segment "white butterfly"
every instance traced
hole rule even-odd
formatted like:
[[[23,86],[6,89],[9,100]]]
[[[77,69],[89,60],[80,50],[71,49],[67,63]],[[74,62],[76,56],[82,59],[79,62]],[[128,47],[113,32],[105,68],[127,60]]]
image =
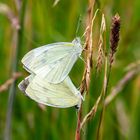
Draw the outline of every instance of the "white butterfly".
[[[22,62],[24,66],[24,67],[28,72],[36,74],[45,79],[49,82],[52,83],[59,83],[63,81],[69,73],[73,66],[76,61],[81,54],[83,49],[82,48],[79,38],[75,38],[71,43],[67,42],[60,42],[47,45],[34,49],[29,52],[23,57]]]
[[[50,83],[43,78],[37,75],[32,74],[26,78],[24,79],[26,80],[21,81],[19,85],[18,86],[21,91],[22,91],[29,97],[35,101],[42,104],[54,107],[63,108],[65,108],[75,106],[80,107],[81,103],[81,101],[82,97],[80,93],[73,84],[69,77],[67,76],[65,80],[63,82],[56,84],[54,84]]]

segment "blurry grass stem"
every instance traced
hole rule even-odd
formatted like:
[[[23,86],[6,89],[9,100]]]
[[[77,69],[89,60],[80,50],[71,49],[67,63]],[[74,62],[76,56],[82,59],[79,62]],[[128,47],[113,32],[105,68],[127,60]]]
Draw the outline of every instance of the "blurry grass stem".
[[[24,29],[23,30],[24,25],[24,21],[25,9],[27,0],[23,0],[21,4],[22,4],[21,7],[20,11],[19,12],[19,21],[20,27],[17,31],[17,44],[14,52],[15,54],[13,55],[12,66],[12,73],[14,73],[18,71],[18,61],[20,54],[19,54],[21,50],[22,42],[23,31]],[[11,124],[12,116],[13,104],[16,92],[16,79],[12,84],[9,91],[8,105],[6,119],[6,123],[5,130],[4,139],[6,140],[10,140],[11,138]]]
[[[6,91],[9,87],[15,80],[21,76],[21,73],[17,72],[18,73],[14,73],[11,78],[7,80],[4,84],[0,85],[0,93]]]
[[[14,13],[11,8],[7,5],[2,3],[0,3],[0,13],[1,13],[7,17],[10,21],[11,22],[13,27],[18,30],[20,27],[18,19],[14,14]]]
[[[97,140],[101,140],[102,138],[103,124],[104,115],[105,109],[104,102],[106,93],[107,93],[108,79],[110,77],[106,77],[109,76],[107,74],[108,60],[107,56],[105,56],[105,62],[104,75],[103,88],[101,92],[101,95],[102,99],[101,97],[102,101],[101,99],[102,103],[102,109],[100,117],[99,124],[97,132]]]
[[[140,72],[140,67],[138,67],[136,68],[131,70],[127,72],[123,78],[118,82],[116,86],[112,88],[111,93],[106,97],[105,102],[105,106],[109,105],[110,102],[119,94],[126,84]]]

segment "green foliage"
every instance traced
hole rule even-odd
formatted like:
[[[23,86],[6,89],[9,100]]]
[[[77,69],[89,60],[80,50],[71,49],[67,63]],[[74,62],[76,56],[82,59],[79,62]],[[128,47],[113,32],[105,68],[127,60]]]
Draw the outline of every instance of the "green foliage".
[[[53,7],[54,0],[27,0],[25,14],[25,21],[23,33],[23,38],[20,50],[20,56],[18,56],[18,68],[23,74],[22,78],[18,78],[18,82],[28,75],[23,69],[20,61],[24,54],[30,50],[39,46],[53,42],[72,41],[75,36],[79,15],[81,15],[82,19],[82,24],[80,28],[79,34],[82,35],[85,29],[85,19],[88,5],[88,1],[84,0],[60,0],[57,5]],[[26,97],[17,89],[16,97],[14,103],[12,115],[12,140],[31,140],[29,139],[37,140],[73,140],[75,136],[76,123],[77,119],[75,108],[61,109],[46,107],[46,111],[41,110],[38,105],[38,104]],[[106,1],[104,0],[97,0],[95,7],[100,9],[105,15],[107,26],[107,46],[109,46],[109,39],[111,19],[114,14],[118,12],[121,18],[121,38],[113,67],[109,84],[109,92],[111,87],[116,85],[119,80],[123,77],[125,68],[127,65],[140,59],[140,49],[139,45],[140,39],[140,32],[139,28],[140,18],[139,16],[140,2],[139,0],[130,1],[132,0],[121,1],[111,0]],[[136,140],[140,139],[140,132],[139,134],[140,126],[140,113],[139,109],[140,103],[140,76],[137,76],[126,85],[117,97],[117,99],[113,100],[106,110],[104,122],[104,131],[103,140],[122,140],[126,139],[131,140]],[[15,33],[16,29],[12,25],[6,15],[0,13],[0,86],[11,76],[11,70],[13,51],[16,44],[16,37]],[[101,91],[103,78],[103,74],[102,70],[95,79],[95,67],[97,56],[100,23],[101,19],[101,15],[100,12],[95,20],[93,28],[93,40],[94,48],[93,57],[94,61],[90,92],[87,96],[84,103],[84,115],[92,108]],[[96,115],[96,116],[88,122],[82,133],[83,139],[88,140],[96,139],[96,134],[99,121],[99,117],[101,110],[100,105]],[[6,120],[7,105],[8,97],[8,90],[0,93],[0,140],[3,138]],[[78,87],[82,78],[83,68],[83,64],[79,59],[70,74],[73,81]],[[18,15],[18,10],[17,10],[13,0],[1,0],[0,2],[7,4],[16,16]],[[124,107],[119,108],[119,105]],[[123,128],[127,127],[127,129]]]

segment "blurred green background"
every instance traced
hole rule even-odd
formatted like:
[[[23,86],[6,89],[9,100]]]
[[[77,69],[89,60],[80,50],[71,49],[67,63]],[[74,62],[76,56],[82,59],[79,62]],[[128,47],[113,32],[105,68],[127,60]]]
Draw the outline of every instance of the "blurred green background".
[[[18,82],[28,75],[22,67],[20,60],[28,51],[42,45],[54,42],[71,41],[75,38],[76,34],[75,34],[79,17],[81,14],[82,22],[78,33],[80,37],[85,29],[85,21],[88,5],[88,0],[60,0],[56,6],[53,6],[54,0],[25,0],[25,9],[20,8],[20,4],[21,0],[0,0],[0,85],[4,84],[12,75],[13,56],[17,45],[17,36],[20,35],[22,39],[19,45],[19,55],[17,56],[18,66],[18,71],[22,72],[22,77],[18,78]],[[75,134],[77,116],[75,108],[61,109],[46,107],[45,111],[40,108],[37,103],[26,97],[16,88],[17,93],[14,102],[11,120],[12,118],[11,134],[13,140],[31,140],[29,139],[38,140],[74,140]],[[123,77],[126,72],[125,69],[129,64],[140,60],[140,11],[140,0],[97,0],[95,4],[94,11],[98,8],[100,9],[93,26],[94,66],[96,65],[98,47],[99,33],[102,12],[105,16],[107,29],[107,45],[109,45],[109,37],[111,21],[112,16],[119,12],[121,19],[121,34],[119,46],[116,56],[115,62],[111,73],[111,77],[109,85],[109,92],[111,87],[116,85],[119,80]],[[139,140],[140,138],[140,81],[140,75],[138,75],[127,83],[119,94],[106,109],[104,124],[104,131],[103,140]],[[94,104],[101,90],[103,77],[102,72],[98,75],[95,82],[94,67],[92,76],[90,93],[87,96],[84,102],[83,114],[86,114]],[[6,90],[0,93],[0,140],[4,139],[3,137],[5,129],[7,108],[8,108],[8,101],[9,89]],[[99,123],[100,107],[95,117],[88,122],[82,133],[82,140],[91,140],[96,139],[97,128]],[[73,81],[79,87],[82,76],[84,65],[82,61],[78,60],[70,74]],[[24,19],[24,28],[22,28],[22,32],[17,34],[17,31],[15,27],[16,23],[16,17],[18,16]],[[11,19],[14,19],[11,23]],[[20,11],[22,15],[20,16]]]

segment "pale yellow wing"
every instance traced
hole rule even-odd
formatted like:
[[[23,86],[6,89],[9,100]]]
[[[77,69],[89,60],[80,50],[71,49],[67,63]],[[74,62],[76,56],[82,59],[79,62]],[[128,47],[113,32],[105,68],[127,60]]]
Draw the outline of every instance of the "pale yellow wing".
[[[39,77],[40,76],[35,76],[33,80],[31,82],[27,87],[25,91],[27,95],[28,96],[32,99],[39,103],[44,104],[50,106],[56,107],[63,108],[69,107],[81,104],[81,97],[80,93],[75,87],[71,81],[69,77],[68,77],[62,82],[58,84],[53,84],[49,83],[45,80]]]

